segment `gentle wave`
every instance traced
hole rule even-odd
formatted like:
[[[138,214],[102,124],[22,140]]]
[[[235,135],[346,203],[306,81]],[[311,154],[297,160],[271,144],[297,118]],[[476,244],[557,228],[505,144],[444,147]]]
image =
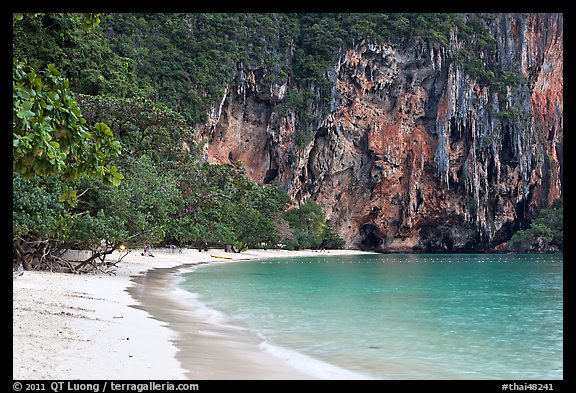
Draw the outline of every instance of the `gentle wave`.
[[[221,312],[208,307],[199,300],[199,294],[191,292],[178,286],[186,279],[179,274],[174,278],[172,288],[176,299],[181,299],[186,305],[191,307],[200,318],[210,324],[218,326],[222,326],[232,328],[238,328],[235,326],[227,324],[227,317]]]
[[[339,380],[370,380],[376,378],[360,373],[341,368],[337,366],[324,362],[301,353],[285,348],[273,345],[263,340],[258,346],[262,351],[270,354],[296,369],[304,372],[312,376],[320,379]]]
[[[311,357],[296,351],[270,344],[263,335],[259,333],[254,334],[262,340],[258,346],[258,349],[279,359],[288,365],[313,377],[320,379],[349,380],[363,380],[376,379],[371,376],[342,368]],[[185,280],[183,273],[192,271],[192,269],[178,273],[173,280],[173,291],[176,297],[181,299],[194,309],[194,311],[204,321],[212,325],[237,330],[247,330],[241,327],[227,323],[228,319],[224,313],[210,308],[199,300],[200,295],[179,287]],[[202,329],[199,333],[209,335],[224,336],[220,333],[214,332]]]

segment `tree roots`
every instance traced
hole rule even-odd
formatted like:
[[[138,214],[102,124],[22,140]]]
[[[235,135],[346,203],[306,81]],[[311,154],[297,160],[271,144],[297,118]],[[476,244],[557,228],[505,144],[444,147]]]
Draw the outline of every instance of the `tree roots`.
[[[97,248],[92,250],[92,256],[82,261],[73,261],[62,258],[68,248],[63,247],[60,241],[50,239],[42,240],[28,240],[16,235],[13,239],[13,270],[16,271],[20,265],[27,271],[34,270],[47,270],[53,272],[63,272],[79,274],[84,273],[95,273],[99,272],[114,275],[119,261],[111,260],[106,261],[106,256],[110,254],[117,248],[118,244],[111,244],[104,240]]]

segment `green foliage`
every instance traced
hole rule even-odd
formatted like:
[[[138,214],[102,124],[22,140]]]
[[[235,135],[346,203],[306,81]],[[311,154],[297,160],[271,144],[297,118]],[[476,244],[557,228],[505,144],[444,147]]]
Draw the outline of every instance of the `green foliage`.
[[[293,244],[294,248],[309,248],[318,247],[321,243],[325,225],[325,219],[321,207],[316,203],[312,201],[307,201],[299,207],[291,209],[285,214],[285,218],[289,223],[294,233],[294,239]]]
[[[301,64],[302,81],[316,82],[323,95],[328,96],[329,84],[323,83],[324,70],[342,42],[336,35],[327,42],[322,37],[322,29],[338,29],[338,23],[311,16],[301,28],[299,16],[272,14],[157,14],[149,15],[127,14],[103,15],[100,25],[98,14],[38,14],[14,16],[13,50],[16,56],[29,61],[14,61],[14,192],[20,196],[14,206],[14,232],[24,236],[56,239],[69,246],[94,248],[103,239],[116,242],[129,240],[128,244],[174,242],[184,245],[204,244],[219,245],[232,244],[238,249],[262,246],[273,247],[287,235],[283,213],[289,202],[287,193],[272,185],[259,185],[249,180],[243,168],[231,165],[210,165],[196,162],[200,148],[189,122],[206,121],[206,107],[222,97],[224,84],[235,83],[239,68],[261,69],[266,83],[286,83],[293,49],[302,39],[310,65]],[[287,99],[287,110],[294,111],[301,122],[311,122],[316,99],[314,89],[299,88],[299,79]],[[325,225],[317,240],[334,238]],[[63,205],[63,200],[78,202],[74,205]],[[36,178],[40,174],[54,177]]]
[[[71,88],[78,93],[127,98],[145,98],[161,103],[181,114],[191,124],[207,121],[207,109],[222,99],[224,87],[240,83],[245,76],[242,71],[249,69],[261,73],[263,83],[268,85],[289,83],[293,92],[278,109],[282,113],[293,112],[298,124],[300,147],[313,137],[311,127],[319,117],[329,112],[332,85],[326,74],[344,49],[364,40],[375,42],[390,41],[402,44],[416,37],[435,44],[448,45],[451,34],[456,32],[463,42],[462,51],[455,56],[473,78],[484,84],[496,83],[501,87],[512,83],[505,73],[501,78],[491,63],[495,62],[495,41],[486,27],[490,14],[410,13],[378,14],[374,13],[306,13],[290,14],[238,13],[152,14],[122,13],[118,14],[42,14],[30,18],[14,17],[14,50],[16,56],[29,59],[31,64],[41,68],[52,62],[71,80]],[[93,23],[93,31],[89,33],[80,27],[99,18],[102,23]]]
[[[63,16],[69,19],[80,20],[80,27],[85,30],[93,30],[100,22],[99,13],[87,13],[73,14],[61,13],[57,15]],[[25,17],[32,19],[46,14],[40,13],[13,13],[13,25],[15,25],[17,21],[22,21]]]
[[[497,116],[501,121],[508,122],[512,121],[519,116],[517,112],[513,110],[508,110],[510,111],[501,111],[497,113]]]
[[[459,64],[463,66],[468,75],[481,84],[493,86],[498,92],[505,93],[507,87],[513,87],[525,82],[524,78],[519,72],[501,70],[498,65],[497,49],[496,40],[487,28],[487,25],[495,15],[489,14],[465,14],[463,18],[457,18],[456,22],[458,37],[464,41],[464,45],[454,55],[454,60]]]
[[[544,250],[550,245],[556,245],[561,251],[563,248],[563,201],[560,199],[555,201],[551,208],[546,208],[541,210],[538,215],[527,229],[516,232],[512,237],[510,241],[513,247],[518,248],[524,243],[530,244],[532,250],[537,251]]]
[[[286,241],[286,247],[290,249],[319,248],[341,248],[344,244],[343,240],[333,233],[332,223],[327,223],[320,205],[312,201],[308,200],[298,208],[293,208],[287,211],[284,216],[293,231],[293,239]]]
[[[524,77],[520,73],[511,71],[503,71],[497,76],[499,77],[494,78],[494,85],[496,89],[500,92],[506,92],[506,87],[510,86],[513,87],[525,82]]]
[[[124,157],[136,158],[144,154],[150,155],[156,163],[163,163],[164,166],[175,170],[175,163],[188,160],[197,156],[199,152],[194,131],[187,125],[183,116],[161,104],[145,99],[119,98],[92,96],[80,94],[76,96],[86,119],[104,121],[114,129],[118,140],[122,142]]]
[[[254,247],[263,243],[273,247],[279,239],[274,221],[285,208],[289,200],[287,194],[272,185],[259,185],[249,180],[243,168],[232,165],[193,164],[187,171],[180,172],[179,178],[182,204],[176,216],[171,234],[178,243],[191,245],[208,243],[213,245],[238,244],[239,248]]]
[[[60,185],[58,177],[34,177],[28,180],[24,179],[20,174],[14,171],[12,184],[13,192],[12,204],[13,218],[13,225],[12,227],[13,235],[18,236],[36,238],[52,238],[62,236],[66,228],[68,215],[64,205],[60,199]]]
[[[63,247],[74,247],[85,248],[96,247],[101,239],[120,240],[126,237],[126,232],[122,221],[119,217],[106,215],[102,209],[91,214],[88,210],[78,214],[73,214],[68,205],[64,204],[60,195],[61,185],[61,179],[57,177],[35,177],[25,180],[19,174],[13,173],[13,235],[33,239],[50,239],[60,241]]]
[[[123,226],[124,222],[118,217],[106,214],[104,210],[100,210],[94,214],[85,214],[72,216],[69,229],[63,240],[67,243],[66,244],[75,248],[86,249],[92,249],[97,247],[103,238],[110,242],[115,243],[120,242],[128,236]]]
[[[132,161],[123,168],[127,178],[117,187],[103,187],[99,181],[91,178],[82,178],[71,183],[74,189],[82,190],[78,196],[77,204],[73,207],[62,204],[60,196],[62,178],[56,177],[35,177],[25,181],[19,174],[14,173],[13,186],[14,194],[13,217],[13,231],[15,235],[31,237],[49,238],[62,241],[65,246],[77,248],[91,248],[97,246],[102,238],[115,242],[130,238],[130,244],[138,244],[144,241],[159,242],[163,240],[179,200],[179,195],[174,180],[157,169],[148,157],[144,156]]]
[[[333,223],[330,221],[326,221],[324,228],[324,232],[322,238],[322,243],[320,244],[320,248],[329,249],[341,249],[345,247],[345,243],[343,239],[339,235],[334,232]]]
[[[493,131],[485,135],[481,138],[481,147],[487,147],[493,144],[498,138],[498,132],[495,132]]]
[[[97,123],[89,130],[77,104],[71,93],[67,79],[63,78],[58,70],[51,63],[44,72],[28,66],[25,62],[14,60],[13,67],[13,170],[28,178],[32,176],[40,176],[61,174],[64,180],[70,180],[85,176],[93,176],[99,178],[104,184],[117,185],[122,178],[115,166],[109,164],[111,159],[119,155],[121,147],[108,126],[103,123]]]
[[[14,21],[13,32],[13,52],[15,57],[28,60],[28,64],[39,69],[43,68],[50,64],[54,64],[70,82],[70,87],[72,91],[88,94],[94,94],[111,95],[121,97],[137,97],[148,93],[150,88],[142,81],[137,80],[134,60],[119,56],[113,52],[101,28],[100,21],[100,14],[63,14],[39,14],[35,17]]]
[[[13,232],[15,236],[64,240],[72,238],[74,243],[89,242],[96,244],[103,238],[114,239],[125,234],[118,234],[117,217],[104,217],[102,212],[97,213],[97,220],[83,213],[75,217],[61,204],[66,201],[70,207],[77,201],[77,191],[68,184],[85,176],[97,179],[99,185],[118,186],[124,177],[110,161],[120,154],[121,144],[114,139],[113,131],[104,123],[98,121],[89,129],[71,92],[68,79],[50,62],[42,72],[36,67],[28,65],[27,61],[14,58],[13,63],[13,188],[15,197],[13,207]],[[98,14],[82,14],[81,29],[92,30],[99,22]],[[24,18],[22,14],[13,14],[13,25],[18,27]],[[40,14],[26,14],[30,19],[35,18]],[[15,52],[23,47],[15,45]]]
[[[278,14],[199,14],[111,14],[103,16],[103,22],[107,27],[111,47],[122,56],[134,59],[139,77],[147,82],[152,89],[148,98],[163,103],[183,114],[187,121],[194,123],[206,121],[206,111],[210,104],[222,99],[223,87],[237,77],[238,66],[256,68],[264,64],[268,79],[271,83],[280,79],[286,79],[288,74],[284,59],[290,43],[281,33],[295,28],[286,15]]]
[[[23,19],[21,14],[14,14],[14,52],[17,57],[29,59],[31,64],[41,68],[52,62],[70,79],[72,89],[80,93],[128,98],[143,97],[163,104],[182,114],[187,121],[193,123],[207,121],[207,108],[221,99],[224,86],[241,82],[243,69],[259,70],[266,84],[285,84],[291,74],[291,85],[300,93],[311,91],[314,97],[297,110],[299,116],[313,118],[326,111],[329,94],[324,94],[325,86],[332,86],[325,74],[344,49],[363,40],[374,42],[391,41],[401,43],[416,37],[426,41],[446,46],[455,30],[463,43],[463,49],[454,57],[466,65],[467,72],[481,83],[489,84],[493,81],[501,87],[512,83],[504,73],[500,78],[492,63],[496,62],[495,40],[485,26],[493,16],[487,14],[423,13],[395,13],[391,14],[359,13],[288,14],[240,13],[150,14],[123,13],[119,14],[38,14]],[[80,27],[92,26],[91,33]]]
[[[87,216],[94,220],[98,219],[106,223],[113,218],[115,222],[114,227],[119,231],[117,235],[121,233],[126,237],[131,236],[131,243],[154,242],[161,242],[165,238],[171,219],[171,215],[175,213],[179,203],[179,193],[176,182],[170,174],[163,171],[156,165],[150,157],[143,155],[138,158],[130,158],[124,163],[123,170],[126,177],[118,187],[110,188],[99,187],[94,181],[87,179],[80,181],[77,188],[88,191],[80,199],[80,203],[73,213],[83,217]]]
[[[311,99],[310,95],[306,95],[301,93],[294,89],[290,89],[286,94],[282,103],[278,105],[278,112],[282,115],[286,115],[291,112],[304,112],[308,107],[310,103]]]

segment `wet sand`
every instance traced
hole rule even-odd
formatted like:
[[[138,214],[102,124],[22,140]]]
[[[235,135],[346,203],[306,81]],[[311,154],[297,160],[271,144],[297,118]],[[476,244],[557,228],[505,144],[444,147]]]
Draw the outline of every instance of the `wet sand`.
[[[173,280],[179,268],[186,268],[203,263],[227,263],[225,259],[214,258],[209,254],[225,256],[233,260],[320,255],[312,251],[250,251],[240,254],[228,254],[218,250],[200,253],[194,250],[155,252],[155,258],[142,257],[139,250],[134,250],[118,263],[116,275],[93,274],[78,275],[44,272],[27,272],[13,280],[13,379],[173,379],[314,379],[309,375],[258,348],[259,339],[247,331],[231,326],[213,324],[200,306],[184,300],[182,295],[174,292]],[[338,255],[361,253],[357,251],[338,250],[326,252],[322,255]]]
[[[234,326],[217,325],[206,321],[205,311],[184,300],[173,289],[171,282],[178,271],[176,267],[169,269],[154,269],[134,279],[135,285],[129,289],[130,294],[142,304],[136,307],[144,310],[158,320],[166,321],[168,327],[176,332],[175,344],[177,349],[176,358],[185,370],[187,379],[236,379],[311,379],[312,377],[287,365],[279,359],[258,349],[259,339],[251,333]]]

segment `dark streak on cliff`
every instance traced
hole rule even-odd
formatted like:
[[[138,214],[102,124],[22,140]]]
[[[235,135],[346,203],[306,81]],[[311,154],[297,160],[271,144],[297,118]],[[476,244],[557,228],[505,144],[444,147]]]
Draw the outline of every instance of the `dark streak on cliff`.
[[[293,114],[280,115],[275,108],[284,98],[288,85],[266,85],[256,70],[241,70],[243,83],[227,88],[220,104],[214,108],[201,133],[209,141],[205,155],[212,162],[242,161],[252,179],[267,183],[277,180],[288,190],[297,204],[309,199],[319,202],[348,246],[383,251],[485,251],[505,241],[541,208],[549,205],[562,194],[563,78],[563,18],[561,14],[517,15],[507,14],[493,17],[487,25],[496,39],[498,71],[520,73],[525,81],[501,90],[473,79],[454,57],[463,44],[455,31],[448,45],[431,44],[420,40],[376,44],[362,43],[345,51],[329,73],[334,84],[329,114],[319,116],[314,138],[303,149],[295,144],[295,133],[300,127]]]

